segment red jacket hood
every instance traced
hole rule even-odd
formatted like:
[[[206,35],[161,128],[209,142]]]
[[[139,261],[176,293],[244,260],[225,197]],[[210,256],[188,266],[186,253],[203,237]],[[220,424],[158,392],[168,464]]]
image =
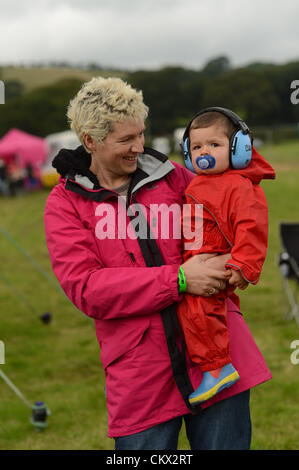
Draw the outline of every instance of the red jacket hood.
[[[235,173],[237,173],[250,179],[254,184],[258,184],[264,179],[275,179],[276,175],[274,170],[272,167],[261,154],[260,155],[254,147],[252,149],[252,158],[250,163],[248,167],[244,169],[240,170],[229,170]]]

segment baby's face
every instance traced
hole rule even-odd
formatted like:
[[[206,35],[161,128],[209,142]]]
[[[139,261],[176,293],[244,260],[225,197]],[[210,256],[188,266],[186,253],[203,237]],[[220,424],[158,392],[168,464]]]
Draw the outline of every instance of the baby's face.
[[[191,129],[189,136],[190,138],[190,150],[192,159],[192,163],[195,169],[198,174],[215,174],[223,172],[229,168],[229,139],[225,134],[223,129],[218,125],[216,124],[206,128]],[[211,155],[215,160],[215,165],[213,168],[201,169],[197,166],[196,161],[198,157],[202,157],[206,155]]]

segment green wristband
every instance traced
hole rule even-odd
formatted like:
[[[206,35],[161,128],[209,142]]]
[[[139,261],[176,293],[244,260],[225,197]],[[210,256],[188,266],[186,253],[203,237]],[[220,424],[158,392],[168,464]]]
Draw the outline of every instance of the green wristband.
[[[180,266],[178,276],[178,289],[180,293],[185,292],[187,288],[186,280],[184,271],[183,270],[182,266]]]

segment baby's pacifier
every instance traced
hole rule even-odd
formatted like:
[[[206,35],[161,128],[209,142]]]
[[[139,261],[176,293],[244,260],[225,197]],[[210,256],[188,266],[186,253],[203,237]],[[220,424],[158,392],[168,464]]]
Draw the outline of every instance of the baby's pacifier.
[[[197,167],[202,170],[214,168],[216,161],[214,157],[210,155],[206,155],[202,157],[197,157],[195,161]]]

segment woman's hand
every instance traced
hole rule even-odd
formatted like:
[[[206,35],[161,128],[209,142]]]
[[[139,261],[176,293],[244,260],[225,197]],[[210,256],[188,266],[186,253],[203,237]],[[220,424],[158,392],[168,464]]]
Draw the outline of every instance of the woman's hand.
[[[231,278],[231,270],[225,268],[225,264],[230,258],[230,254],[217,256],[213,255],[204,254],[202,255],[195,255],[182,264],[186,279],[187,288],[187,292],[191,294],[205,296],[209,296],[220,293],[218,292],[226,287],[226,282]]]

